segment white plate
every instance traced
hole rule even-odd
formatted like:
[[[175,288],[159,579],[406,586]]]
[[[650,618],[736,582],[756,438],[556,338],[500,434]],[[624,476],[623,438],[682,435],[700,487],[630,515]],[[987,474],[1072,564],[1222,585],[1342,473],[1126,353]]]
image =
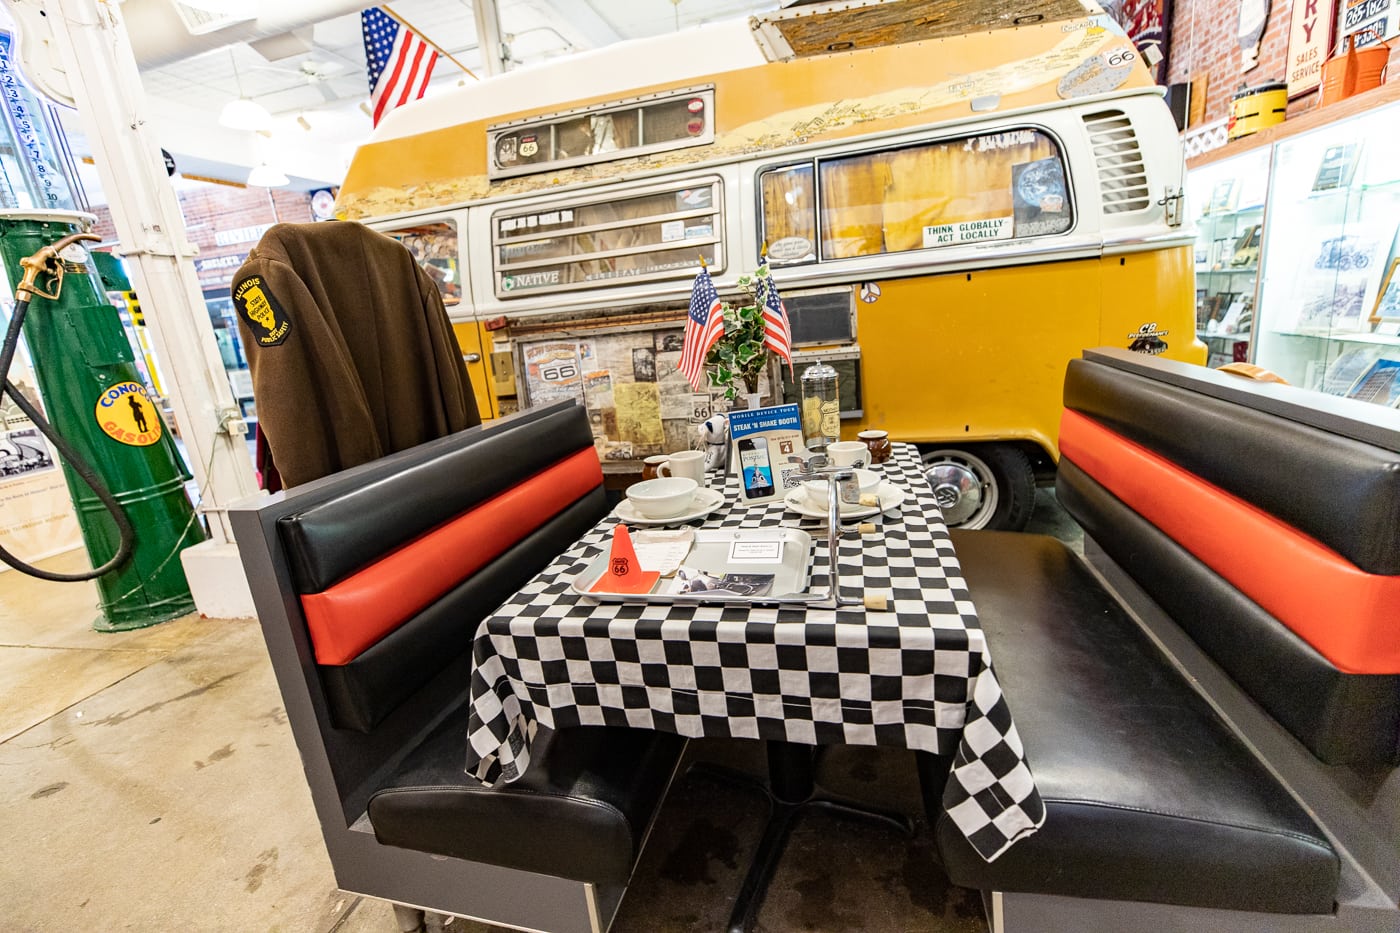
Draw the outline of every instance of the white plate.
[[[689,507],[679,514],[661,519],[649,518],[641,515],[630,501],[624,498],[613,511],[613,515],[625,524],[641,526],[657,526],[683,523],[707,516],[724,504],[724,497],[719,491],[701,487],[696,492]]]
[[[903,489],[888,481],[882,481],[876,490],[880,501],[880,507],[842,504],[840,511],[841,517],[847,519],[857,519],[871,516],[881,512],[888,512],[899,507],[907,497]],[[829,514],[828,506],[814,506],[803,490],[799,488],[788,493],[784,498],[784,503],[788,509],[806,517],[817,518],[827,518]]]

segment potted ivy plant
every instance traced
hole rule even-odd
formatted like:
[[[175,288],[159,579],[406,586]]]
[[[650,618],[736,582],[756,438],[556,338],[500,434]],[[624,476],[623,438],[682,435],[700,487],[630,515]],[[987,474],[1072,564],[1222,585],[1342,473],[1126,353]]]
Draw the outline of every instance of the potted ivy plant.
[[[751,408],[757,405],[760,377],[768,361],[768,351],[765,345],[765,320],[759,297],[759,284],[766,272],[766,266],[755,276],[741,276],[736,282],[743,292],[742,300],[722,303],[725,330],[723,336],[716,339],[706,357],[712,385],[723,390],[726,401],[732,402],[741,392],[750,397]]]

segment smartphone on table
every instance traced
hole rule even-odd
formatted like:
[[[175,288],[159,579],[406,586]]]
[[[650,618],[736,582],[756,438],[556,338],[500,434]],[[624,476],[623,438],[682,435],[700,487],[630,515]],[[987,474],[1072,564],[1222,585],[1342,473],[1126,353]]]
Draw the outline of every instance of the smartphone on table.
[[[745,498],[755,499],[771,496],[774,492],[773,476],[767,441],[762,437],[740,439],[738,443],[741,484]]]

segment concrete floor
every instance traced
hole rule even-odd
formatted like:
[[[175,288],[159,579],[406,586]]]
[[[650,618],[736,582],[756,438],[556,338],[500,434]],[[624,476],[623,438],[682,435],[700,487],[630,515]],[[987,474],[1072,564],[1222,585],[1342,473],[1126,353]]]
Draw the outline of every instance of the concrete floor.
[[[11,571],[0,574],[0,820],[9,852],[0,861],[0,929],[7,931],[305,931],[309,933],[393,933],[399,929],[388,904],[337,891],[258,626],[253,620],[210,620],[190,616],[133,633],[94,633],[96,590],[91,584],[50,584]],[[948,886],[935,865],[907,752],[842,749],[823,766],[835,789],[874,797],[915,817],[918,831],[912,843],[894,832],[815,815],[801,825],[759,920],[760,931],[922,930],[963,933],[985,930],[974,894]],[[614,928],[615,933],[656,933],[719,929],[756,836],[763,804],[692,776],[677,785]],[[1033,527],[1073,539],[1076,531],[1043,489]],[[73,571],[86,566],[80,551],[43,562],[50,569]],[[488,928],[458,920],[446,929],[471,933]]]
[[[389,906],[343,894],[336,890],[259,629],[253,620],[208,620],[190,616],[133,633],[94,633],[96,590],[91,584],[51,584],[9,572],[0,577],[0,819],[10,851],[0,864],[0,928],[10,931],[126,930],[397,931]],[[43,562],[50,569],[73,571],[86,566],[80,551]]]

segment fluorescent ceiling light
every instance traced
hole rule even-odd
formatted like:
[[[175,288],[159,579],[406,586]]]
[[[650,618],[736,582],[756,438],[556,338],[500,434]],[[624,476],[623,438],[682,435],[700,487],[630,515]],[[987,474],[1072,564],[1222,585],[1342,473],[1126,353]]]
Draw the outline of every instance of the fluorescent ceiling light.
[[[251,170],[247,180],[247,185],[268,188],[281,187],[289,185],[290,181],[287,175],[278,169],[271,166],[267,163],[262,163]]]
[[[266,108],[247,98],[241,97],[228,102],[221,111],[218,122],[222,125],[233,129],[255,131],[271,129],[272,116]]]

